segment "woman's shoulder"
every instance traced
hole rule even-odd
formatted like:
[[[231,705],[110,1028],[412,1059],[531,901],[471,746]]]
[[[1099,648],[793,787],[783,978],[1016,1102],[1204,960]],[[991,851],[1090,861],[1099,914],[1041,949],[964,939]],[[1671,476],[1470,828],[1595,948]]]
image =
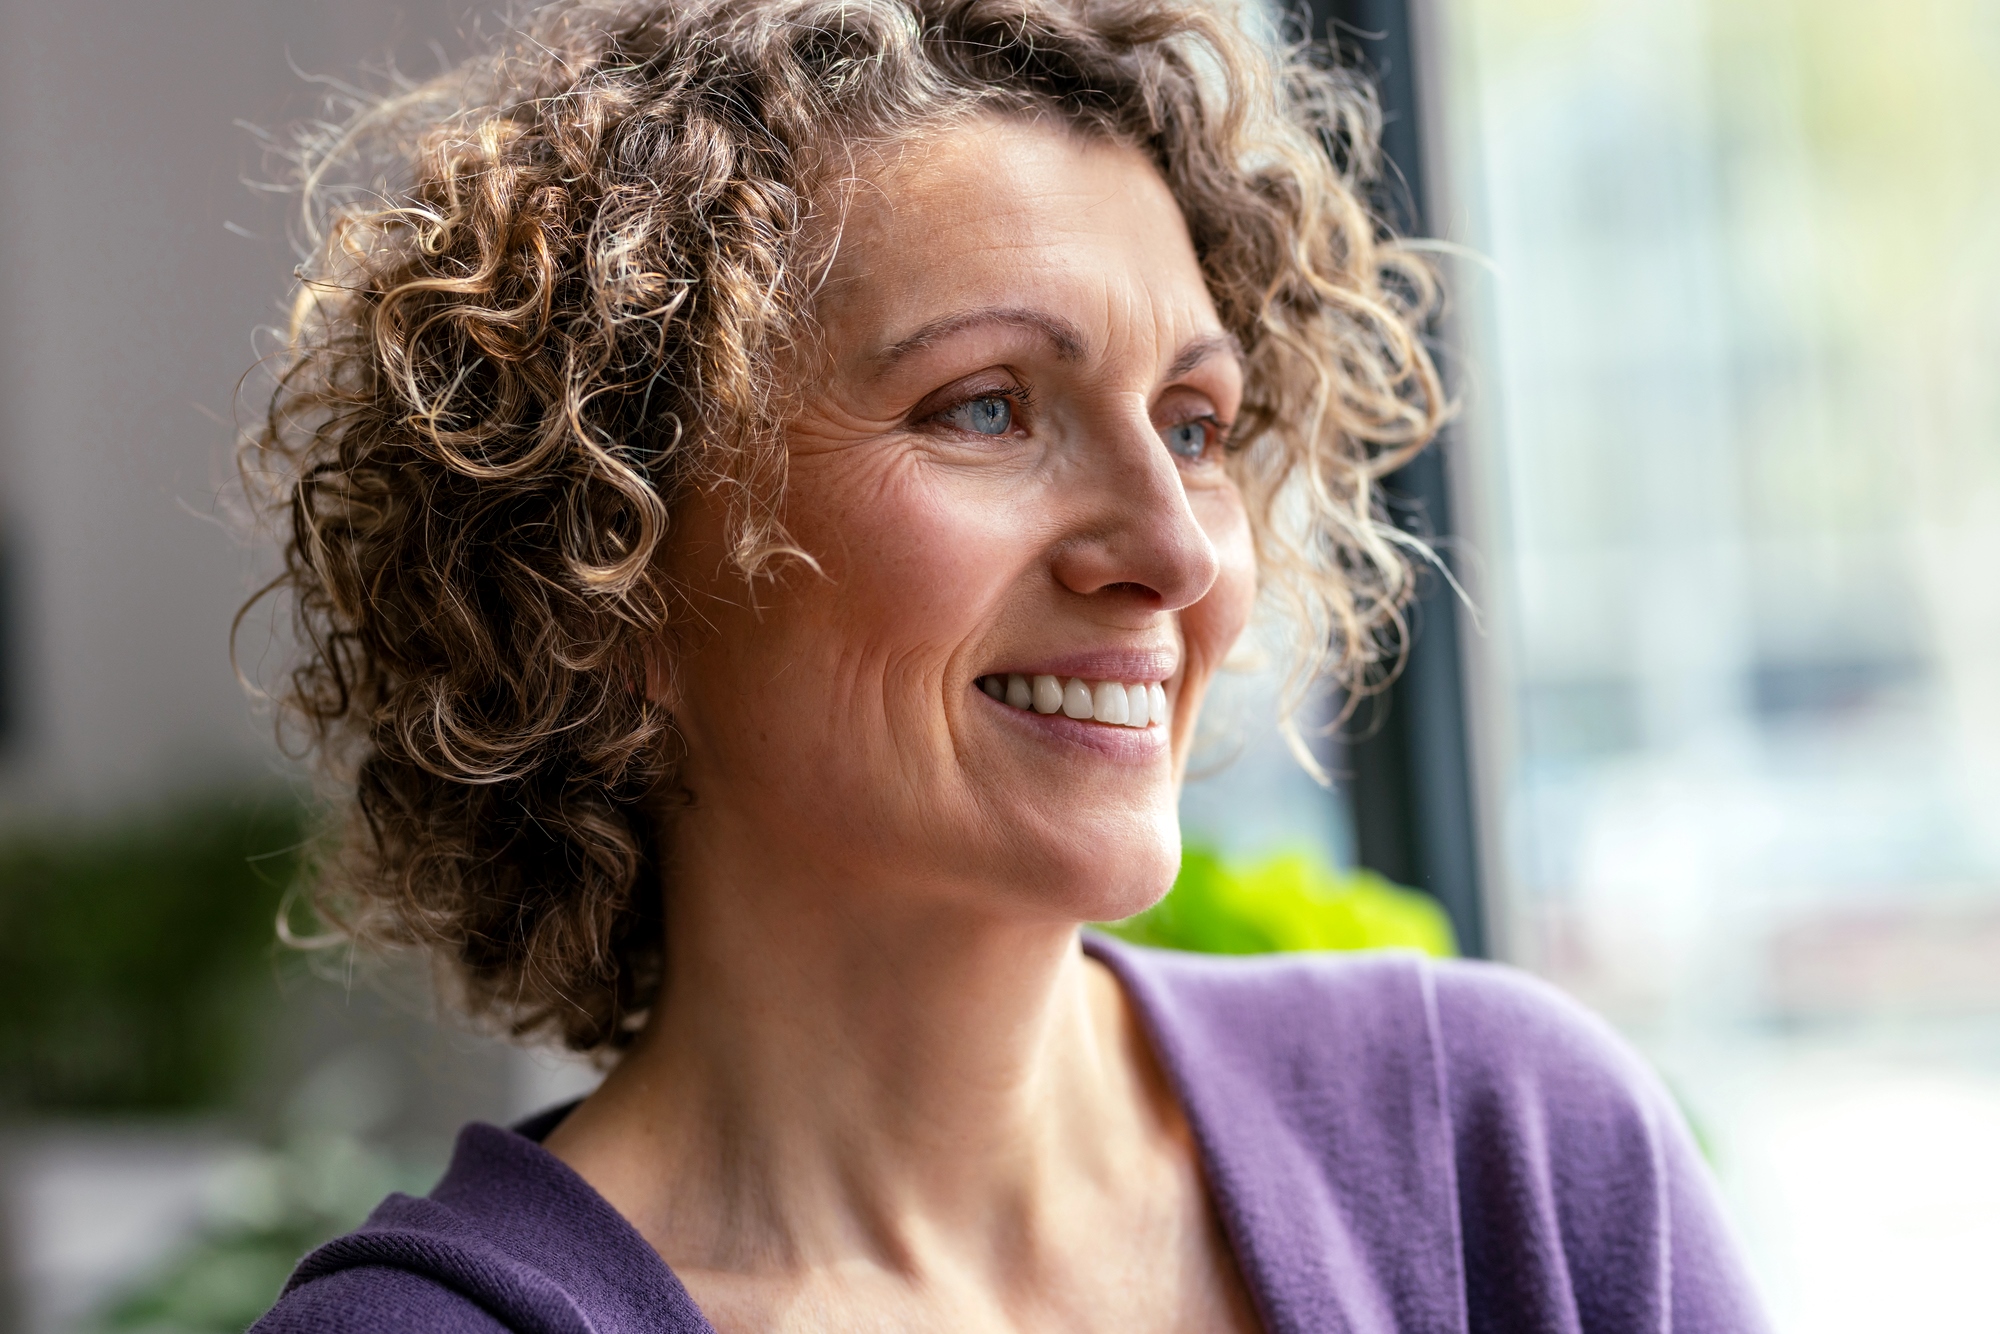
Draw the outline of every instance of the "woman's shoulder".
[[[251,1334],[509,1334],[509,1327],[476,1301],[455,1291],[439,1280],[393,1266],[359,1266],[333,1272],[287,1290],[280,1302],[252,1327]]]
[[[1636,1103],[1652,1103],[1659,1090],[1647,1066],[1604,1021],[1556,988],[1518,968],[1484,961],[1430,958],[1410,950],[1230,956],[1184,954],[1092,940],[1092,951],[1115,969],[1163,1037],[1222,1049],[1239,1066],[1263,1060],[1294,1073],[1304,1066],[1388,1058],[1403,1066],[1417,1055],[1442,1084],[1475,1101],[1498,1091],[1556,1090],[1567,1099],[1581,1094]]]
[[[385,1199],[359,1228],[312,1251],[296,1266],[277,1305],[252,1328],[252,1334],[414,1334],[429,1330],[483,1334],[531,1328],[582,1329],[580,1322],[560,1320],[565,1303],[541,1267],[506,1244],[507,1222],[479,1207],[395,1194]],[[508,1133],[489,1126],[471,1126],[462,1132],[452,1165],[438,1189],[446,1192],[468,1175],[481,1179],[532,1177],[514,1170],[507,1147],[489,1141]]]
[[[1765,1326],[1704,1166],[1674,1103],[1645,1062],[1602,1020],[1548,984],[1503,964],[1429,959],[1412,953],[1211,958],[1092,944],[1135,996],[1211,1157],[1225,1212],[1238,1215],[1249,1253],[1277,1256],[1265,1266],[1271,1291],[1373,1286],[1396,1328],[1575,1327],[1755,1331]],[[1330,1275],[1324,1255],[1350,1257]]]
[[[253,1334],[400,1334],[439,1330],[449,1334],[585,1334],[622,1329],[713,1334],[682,1286],[661,1259],[608,1203],[532,1137],[490,1125],[474,1124],[461,1131],[450,1166],[436,1188],[424,1199],[392,1194],[359,1229],[320,1247],[300,1261],[277,1304],[253,1329]]]
[[[1250,956],[1206,956],[1092,944],[1133,992],[1169,1062],[1203,1083],[1221,1077],[1241,1094],[1272,1090],[1297,1112],[1325,1118],[1340,1103],[1343,1120],[1384,1114],[1411,1133],[1429,1116],[1411,1119],[1406,1110],[1420,1103],[1435,1111],[1437,1128],[1458,1147],[1531,1154],[1545,1133],[1560,1133],[1565,1161],[1624,1169],[1657,1160],[1662,1140],[1682,1133],[1677,1109],[1650,1067],[1608,1023],[1552,985],[1510,965],[1475,960],[1435,959],[1407,950]]]
[[[1427,963],[1436,1012],[1435,1031],[1455,1110],[1461,1115],[1533,1107],[1596,1115],[1620,1108],[1645,1117],[1671,1113],[1672,1103],[1650,1065],[1606,1020],[1551,984],[1512,966],[1478,961],[1440,960]]]

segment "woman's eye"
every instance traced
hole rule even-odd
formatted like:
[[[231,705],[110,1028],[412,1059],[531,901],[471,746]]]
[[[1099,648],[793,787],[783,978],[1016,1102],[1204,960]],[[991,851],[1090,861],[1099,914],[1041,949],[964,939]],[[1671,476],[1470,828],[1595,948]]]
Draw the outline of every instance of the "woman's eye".
[[[1013,426],[1013,405],[1007,398],[999,396],[984,396],[970,400],[943,413],[940,419],[969,432],[985,435],[996,436],[1005,434]]]
[[[1195,418],[1162,428],[1162,437],[1170,451],[1179,457],[1192,461],[1199,460],[1204,456],[1210,443],[1210,433],[1213,423],[1209,418]]]

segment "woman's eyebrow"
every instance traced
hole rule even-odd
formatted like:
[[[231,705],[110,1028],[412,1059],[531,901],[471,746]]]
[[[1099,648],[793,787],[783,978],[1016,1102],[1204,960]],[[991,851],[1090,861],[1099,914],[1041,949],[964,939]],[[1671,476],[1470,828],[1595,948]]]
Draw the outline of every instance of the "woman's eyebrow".
[[[1186,373],[1218,353],[1228,353],[1241,363],[1244,355],[1240,341],[1232,333],[1220,332],[1195,338],[1183,346],[1167,369],[1165,378],[1171,379]]]
[[[885,370],[909,355],[966,330],[986,325],[1009,325],[1028,329],[1042,334],[1052,346],[1058,358],[1064,361],[1081,360],[1087,351],[1083,332],[1072,322],[1060,316],[1030,308],[991,307],[952,314],[930,321],[878,354],[875,359],[879,369]]]

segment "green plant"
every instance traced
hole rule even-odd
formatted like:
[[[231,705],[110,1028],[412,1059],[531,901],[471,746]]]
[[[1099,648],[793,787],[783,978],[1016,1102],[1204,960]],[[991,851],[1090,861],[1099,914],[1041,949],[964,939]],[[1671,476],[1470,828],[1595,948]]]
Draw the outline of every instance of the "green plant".
[[[1212,850],[1189,848],[1170,894],[1149,910],[1102,929],[1133,943],[1209,953],[1238,954],[1307,950],[1350,950],[1406,946],[1440,958],[1457,953],[1449,920],[1431,897],[1396,885],[1368,870],[1333,871],[1304,853],[1281,854],[1247,866],[1232,867]]]
[[[256,1041],[260,990],[269,995],[276,910],[295,870],[304,820],[296,802],[263,796],[213,795],[123,823],[58,826],[20,833],[0,843],[0,1108],[20,1112],[182,1111],[219,1105],[235,1090]]]

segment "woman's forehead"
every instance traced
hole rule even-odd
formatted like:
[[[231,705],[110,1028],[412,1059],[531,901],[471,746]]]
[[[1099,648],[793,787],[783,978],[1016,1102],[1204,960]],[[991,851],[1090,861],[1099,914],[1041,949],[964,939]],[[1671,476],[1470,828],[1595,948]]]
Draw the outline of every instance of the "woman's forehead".
[[[819,301],[820,323],[846,354],[876,360],[930,341],[961,323],[1002,313],[1017,322],[1049,325],[1051,342],[1081,355],[1132,336],[1180,342],[1221,331],[1185,222],[1166,183],[1145,156],[1121,144],[1077,135],[1059,127],[987,118],[929,137],[887,158],[852,195],[827,283]]]

